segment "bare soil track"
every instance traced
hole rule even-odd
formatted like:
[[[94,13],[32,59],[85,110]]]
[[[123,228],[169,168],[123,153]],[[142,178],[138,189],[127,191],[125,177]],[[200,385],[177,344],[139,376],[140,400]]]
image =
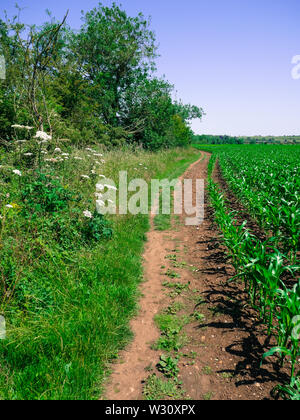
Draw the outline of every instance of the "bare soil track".
[[[143,387],[150,370],[160,376],[155,367],[162,353],[151,348],[161,335],[153,318],[175,302],[182,304],[177,315],[189,317],[190,321],[182,330],[188,341],[180,351],[181,356],[179,364],[180,372],[178,376],[186,397],[195,400],[252,400],[271,399],[271,389],[279,383],[289,380],[285,372],[280,371],[269,361],[260,366],[262,354],[271,347],[263,327],[256,318],[256,314],[248,307],[247,298],[240,283],[227,283],[234,274],[233,269],[226,257],[226,250],[220,243],[218,230],[214,223],[212,211],[205,198],[205,221],[198,227],[185,226],[184,221],[185,216],[173,223],[172,229],[166,232],[155,231],[152,225],[144,255],[144,267],[145,281],[141,286],[142,297],[140,301],[140,312],[131,324],[134,335],[134,341],[122,352],[106,385],[105,400],[139,400],[143,398]],[[183,178],[196,179],[207,179],[208,153],[203,153],[202,157],[186,171]],[[176,271],[180,283],[190,286],[176,297],[162,284],[170,280],[165,276],[168,269]],[[176,264],[167,257],[176,254]],[[193,317],[195,310],[200,317]]]

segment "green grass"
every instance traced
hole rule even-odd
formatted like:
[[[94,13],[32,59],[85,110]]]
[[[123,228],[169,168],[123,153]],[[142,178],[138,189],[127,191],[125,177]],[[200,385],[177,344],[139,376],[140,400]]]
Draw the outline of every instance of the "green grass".
[[[162,198],[160,195],[159,208],[159,214],[154,217],[154,224],[155,230],[162,231],[166,231],[171,229],[172,222],[173,217],[178,225],[179,221],[178,216],[172,216],[172,214],[162,214]],[[170,181],[177,178],[182,175],[191,163],[190,159],[185,157],[179,160],[177,164],[171,172],[165,176]],[[171,210],[173,205],[173,198],[172,196],[171,205]],[[200,157],[198,154],[198,158]]]
[[[97,159],[85,151],[68,148],[70,159],[54,167],[50,164],[42,168],[58,177],[64,188],[81,195],[81,200],[52,215],[26,219],[19,210],[6,211],[6,204],[13,202],[23,208],[20,192],[24,178],[12,177],[10,173],[13,167],[20,169],[30,177],[32,173],[20,164],[15,154],[5,154],[0,151],[0,214],[5,214],[0,230],[0,277],[4,278],[10,288],[9,293],[0,287],[0,312],[4,314],[7,322],[7,340],[0,342],[0,399],[19,399],[23,400],[42,399],[88,400],[100,398],[103,380],[109,369],[109,364],[130,339],[129,321],[137,311],[138,286],[142,279],[142,254],[149,223],[149,216],[109,216],[113,231],[112,240],[86,241],[80,235],[81,224],[86,223],[81,213],[87,209],[93,212],[95,185],[98,179],[92,175],[86,181],[81,178],[81,174],[90,174]],[[162,178],[182,173],[187,166],[199,157],[199,153],[192,149],[182,150],[178,149],[157,154],[122,150],[103,154],[105,162],[95,171],[115,180],[120,170],[128,170],[128,178]],[[58,221],[54,230],[53,221],[57,215]],[[75,155],[83,160],[74,160]],[[48,156],[52,153],[49,146]],[[62,233],[58,240],[60,229]]]
[[[149,376],[146,381],[144,386],[143,393],[145,399],[148,400],[180,400],[184,399],[184,391],[178,386],[177,382],[172,379],[162,379],[154,374]]]

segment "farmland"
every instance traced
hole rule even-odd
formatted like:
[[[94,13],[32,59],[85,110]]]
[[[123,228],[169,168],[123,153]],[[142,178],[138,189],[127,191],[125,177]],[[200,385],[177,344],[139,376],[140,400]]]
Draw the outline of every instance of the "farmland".
[[[248,1],[239,9],[235,0],[203,2],[191,1],[188,7],[182,2],[143,2],[125,0],[127,9],[114,2],[92,0],[84,5],[91,10],[82,10],[82,1],[54,0],[44,16],[33,0],[19,7],[6,0],[0,21],[0,400],[91,400],[104,401],[179,400],[300,400],[300,165],[299,98],[294,84],[300,77],[299,55],[294,56],[292,74],[283,62],[271,67],[269,51],[276,51],[277,60],[286,56],[295,40],[296,16],[291,7],[295,0],[270,7],[263,2]],[[263,21],[251,17],[268,16]],[[245,67],[245,51],[250,59]]]
[[[277,354],[280,356],[282,365],[287,359],[291,367],[291,381],[287,386],[279,388],[282,393],[294,398],[299,398],[300,385],[299,380],[299,358],[300,354],[299,337],[300,293],[299,268],[299,245],[300,223],[299,190],[300,168],[300,147],[225,146],[221,147],[200,147],[212,153],[209,176],[209,190],[211,202],[214,209],[216,221],[222,233],[222,237],[236,271],[236,279],[242,280],[248,293],[251,304],[258,311],[260,319],[266,324],[268,334],[276,336],[276,345],[268,352],[264,354],[264,358]],[[217,165],[228,187],[261,229],[266,233],[263,241],[248,225],[248,221],[241,219],[238,211],[232,211],[226,190],[222,189],[216,180],[215,171]]]

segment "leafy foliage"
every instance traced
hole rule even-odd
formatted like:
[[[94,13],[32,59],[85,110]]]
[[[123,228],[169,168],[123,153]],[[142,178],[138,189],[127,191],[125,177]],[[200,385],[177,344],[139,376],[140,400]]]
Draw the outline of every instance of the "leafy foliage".
[[[107,147],[122,146],[129,143],[141,145],[145,148],[152,150],[190,144],[192,135],[189,124],[192,119],[202,117],[203,113],[202,109],[195,106],[187,105],[172,100],[173,86],[164,79],[158,79],[154,74],[156,67],[155,62],[158,55],[154,32],[150,28],[150,23],[141,13],[132,18],[119,6],[114,3],[110,8],[101,4],[82,16],[82,26],[78,32],[67,26],[67,13],[62,22],[57,22],[49,13],[49,20],[41,27],[27,25],[20,22],[19,12],[10,19],[0,20],[0,51],[5,55],[7,66],[7,79],[1,84],[0,95],[0,110],[4,108],[0,118],[0,138],[8,140],[17,133],[10,127],[15,123],[33,126],[38,130],[47,131],[57,138],[67,138],[77,144],[94,142],[103,144]]]
[[[101,239],[109,239],[112,237],[113,233],[110,222],[104,218],[104,216],[95,212],[92,218],[88,220],[84,229],[84,233],[87,240],[94,240],[98,241]]]
[[[74,193],[70,192],[60,184],[59,180],[53,178],[49,175],[37,171],[35,178],[28,177],[24,179],[24,187],[21,192],[21,196],[24,203],[24,212],[28,217],[36,213],[53,213],[67,208],[70,201],[74,201],[75,197]]]
[[[237,273],[236,278],[242,278],[252,306],[257,310],[261,319],[267,326],[269,335],[274,335],[278,345],[264,354],[263,359],[278,354],[282,362],[287,358],[291,363],[291,383],[287,386],[277,388],[280,392],[294,399],[298,399],[299,375],[298,367],[300,352],[299,327],[300,301],[300,281],[296,279],[300,269],[300,265],[297,259],[299,248],[299,227],[296,231],[293,226],[298,226],[299,218],[298,181],[293,175],[299,171],[299,158],[290,154],[281,147],[279,152],[278,146],[267,153],[261,146],[255,150],[256,154],[248,151],[243,146],[243,154],[238,147],[206,149],[214,150],[209,167],[209,189],[211,202],[214,209],[216,221],[220,227],[230,257]],[[223,174],[231,187],[238,197],[244,198],[249,210],[261,225],[268,229],[271,235],[266,241],[259,240],[246,226],[248,221],[239,224],[236,218],[237,214],[228,208],[228,204],[223,192],[213,180],[211,175],[218,157]],[[292,288],[287,286],[286,280],[287,273],[293,284]],[[271,205],[274,201],[278,202],[276,208]],[[281,217],[291,213],[294,217]],[[293,149],[297,155],[298,149]],[[272,220],[268,215],[273,214]]]

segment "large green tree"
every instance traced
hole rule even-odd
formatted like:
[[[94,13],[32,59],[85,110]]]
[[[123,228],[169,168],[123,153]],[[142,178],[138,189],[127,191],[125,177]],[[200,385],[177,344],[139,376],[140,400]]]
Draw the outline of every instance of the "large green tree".
[[[119,115],[125,111],[126,105],[123,101],[124,95],[133,85],[137,85],[139,81],[143,81],[154,68],[154,60],[156,56],[156,48],[154,35],[149,29],[149,23],[141,14],[133,18],[129,16],[114,3],[111,8],[100,5],[86,14],[83,19],[84,23],[78,35],[74,36],[74,49],[77,55],[80,72],[89,82],[89,92],[90,98],[100,105],[99,110],[99,115],[105,123],[114,126],[119,126]]]
[[[11,19],[0,20],[0,46],[8,64],[7,79],[0,87],[0,138],[7,139],[11,134],[11,125],[15,123],[35,126],[38,130],[45,130],[57,137],[69,138],[79,144],[92,141],[101,142],[108,146],[115,146],[125,142],[142,144],[145,148],[155,149],[187,144],[191,141],[190,121],[196,118],[202,118],[203,112],[201,108],[172,100],[173,87],[166,79],[160,79],[155,76],[157,52],[157,47],[154,34],[150,28],[150,22],[141,14],[135,17],[131,17],[115,3],[110,8],[100,4],[83,16],[83,24],[79,31],[74,31],[66,25],[67,14],[61,21],[57,21],[49,15],[49,21],[40,27],[22,24],[18,14]]]

